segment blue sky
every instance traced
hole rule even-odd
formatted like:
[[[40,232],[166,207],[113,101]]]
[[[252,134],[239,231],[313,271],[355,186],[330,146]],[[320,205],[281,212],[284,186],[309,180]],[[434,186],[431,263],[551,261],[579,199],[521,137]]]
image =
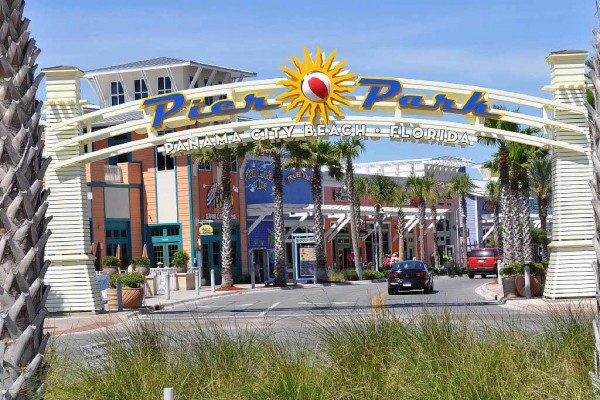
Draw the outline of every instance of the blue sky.
[[[84,70],[162,56],[178,57],[255,71],[259,78],[280,77],[279,65],[287,64],[289,55],[299,55],[304,46],[320,46],[326,51],[337,49],[339,58],[345,58],[351,71],[359,74],[446,81],[495,88],[548,97],[540,88],[549,82],[549,68],[544,59],[552,51],[564,49],[591,50],[592,30],[597,24],[594,1],[510,0],[499,2],[465,1],[346,1],[342,2],[242,1],[203,2],[190,0],[136,0],[122,1],[28,0],[25,15],[33,21],[29,27],[43,52],[38,60],[40,68],[61,65],[74,65]],[[367,151],[359,161],[376,161],[453,155],[470,158],[478,162],[488,159],[491,150],[477,145],[464,149],[441,146],[397,143],[382,140],[367,143]],[[93,93],[86,87],[83,95],[89,99]],[[42,87],[38,96],[44,96]]]

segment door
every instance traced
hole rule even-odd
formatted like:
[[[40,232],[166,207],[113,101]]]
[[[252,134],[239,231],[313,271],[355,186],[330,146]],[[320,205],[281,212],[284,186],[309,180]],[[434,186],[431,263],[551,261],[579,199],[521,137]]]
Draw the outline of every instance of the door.
[[[202,276],[207,278],[207,284],[210,284],[210,270],[215,269],[215,281],[218,286],[221,282],[221,261],[222,239],[222,223],[217,223],[213,225],[213,235],[202,235],[201,240],[203,269]],[[232,272],[234,276],[241,276],[241,261],[239,255],[239,233],[238,224],[234,223],[232,226]]]
[[[115,256],[117,248],[120,245],[121,262],[121,266],[126,268],[131,258],[130,231],[130,225],[129,221],[122,221],[108,220],[105,221],[105,234],[106,246],[105,255]]]
[[[157,266],[159,262],[163,263],[164,267],[170,267],[174,256],[177,251],[182,248],[181,229],[178,224],[170,224],[168,225],[156,225],[150,226],[150,234],[152,245],[152,254],[153,266]]]

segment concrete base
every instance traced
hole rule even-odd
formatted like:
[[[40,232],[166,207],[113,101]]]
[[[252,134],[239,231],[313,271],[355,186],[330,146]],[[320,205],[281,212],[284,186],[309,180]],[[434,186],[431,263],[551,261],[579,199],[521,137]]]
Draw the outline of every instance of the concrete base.
[[[51,264],[45,276],[44,282],[52,287],[51,288],[46,305],[48,311],[52,313],[90,311],[100,311],[104,308],[102,297],[99,288],[93,261],[85,255],[84,256],[66,260],[62,260],[51,258]]]
[[[195,289],[195,274],[193,273],[176,273],[177,286],[176,290],[190,290]]]
[[[594,297],[596,293],[596,289],[595,278],[592,263],[595,259],[595,253],[591,241],[589,246],[576,246],[561,242],[553,242],[551,245],[551,250],[549,266],[545,281],[544,298],[552,299],[571,298],[579,298]]]

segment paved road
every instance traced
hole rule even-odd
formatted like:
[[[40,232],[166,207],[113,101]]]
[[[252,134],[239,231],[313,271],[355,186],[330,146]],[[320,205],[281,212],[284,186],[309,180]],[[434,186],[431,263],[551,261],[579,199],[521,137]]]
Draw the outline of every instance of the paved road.
[[[465,277],[448,278],[440,277],[435,279],[435,293],[410,292],[397,295],[387,295],[387,283],[335,284],[328,286],[292,288],[239,292],[234,294],[204,299],[176,306],[170,309],[139,316],[136,320],[129,320],[129,325],[138,320],[155,321],[169,331],[195,330],[200,326],[217,326],[221,329],[269,329],[282,338],[310,337],[316,327],[325,324],[336,324],[340,320],[359,316],[380,314],[384,312],[392,313],[402,319],[410,320],[416,314],[422,313],[424,308],[433,313],[449,312],[457,318],[464,318],[465,313],[476,327],[484,321],[493,323],[518,316],[520,321],[538,320],[543,319],[543,315],[520,312],[503,307],[476,294],[475,289],[487,281],[480,278],[472,280]],[[74,355],[80,354],[79,346],[102,340],[102,332],[89,332],[55,338],[58,344],[65,347]],[[124,325],[112,329],[126,329]]]

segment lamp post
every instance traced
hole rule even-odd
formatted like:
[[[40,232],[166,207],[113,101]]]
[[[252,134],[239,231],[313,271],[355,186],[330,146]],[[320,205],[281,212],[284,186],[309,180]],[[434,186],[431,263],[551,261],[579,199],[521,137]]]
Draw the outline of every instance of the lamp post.
[[[375,257],[375,266],[377,271],[379,271],[379,267],[382,260],[382,255],[380,251],[380,245],[382,238],[379,234],[379,228],[381,225],[380,219],[383,217],[384,213],[381,209],[381,204],[377,203],[375,206],[375,216],[374,214],[375,222],[375,234],[374,236],[376,240],[374,242],[376,250],[375,251],[376,256]]]

